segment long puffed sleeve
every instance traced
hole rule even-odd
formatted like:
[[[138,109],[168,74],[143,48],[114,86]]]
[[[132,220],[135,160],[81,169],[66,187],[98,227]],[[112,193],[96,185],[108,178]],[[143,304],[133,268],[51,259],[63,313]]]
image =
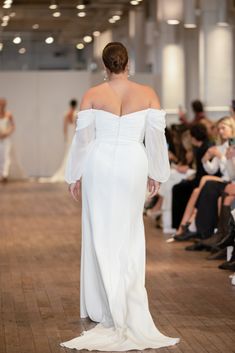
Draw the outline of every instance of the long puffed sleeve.
[[[221,172],[222,176],[228,177],[226,168],[227,160],[225,154],[228,147],[228,143],[226,142],[222,145],[216,146],[216,147],[222,155],[221,158],[215,157],[210,161],[203,162],[203,166],[207,173],[212,175],[217,173],[219,171]]]
[[[69,184],[73,183],[80,179],[82,176],[87,158],[90,151],[94,143],[95,137],[95,121],[93,113],[91,109],[80,111],[78,114],[77,123],[74,137],[73,138],[68,157],[65,173],[65,181]]]
[[[165,118],[166,114],[164,110],[150,109],[148,113],[146,124],[145,139],[145,143],[148,160],[149,167],[149,171],[148,173],[149,177],[159,182],[166,182],[170,175],[170,167],[169,162],[168,151],[165,134],[165,129],[166,125]]]

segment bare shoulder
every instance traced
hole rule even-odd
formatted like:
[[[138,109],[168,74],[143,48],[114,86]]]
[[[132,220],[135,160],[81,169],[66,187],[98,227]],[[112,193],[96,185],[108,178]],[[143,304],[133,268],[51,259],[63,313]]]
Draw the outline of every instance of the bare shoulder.
[[[150,102],[150,106],[151,108],[160,109],[161,107],[160,101],[158,95],[154,89],[151,87],[146,85],[144,86],[143,87],[144,91]]]
[[[94,101],[97,96],[104,88],[104,83],[94,86],[87,90],[82,98],[80,105],[80,110],[91,109],[93,106]]]
[[[161,107],[159,98],[155,90],[151,87],[150,86],[141,84],[133,83],[139,91],[144,98],[149,101],[149,105],[151,108],[160,109],[160,107]]]

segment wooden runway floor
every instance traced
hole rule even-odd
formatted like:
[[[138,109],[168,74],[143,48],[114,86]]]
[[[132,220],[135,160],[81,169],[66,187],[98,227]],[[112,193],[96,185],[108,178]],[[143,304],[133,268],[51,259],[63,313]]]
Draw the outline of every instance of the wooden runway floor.
[[[6,185],[0,185],[0,295],[1,305],[0,328],[0,353],[52,353],[73,351],[60,348],[59,343],[79,335],[82,330],[91,326],[90,321],[79,319],[79,274],[80,252],[80,206],[70,199],[65,185],[55,185],[31,183],[10,183]],[[169,336],[182,338],[181,343],[174,347],[155,350],[158,353],[235,353],[235,287],[232,287],[228,277],[230,273],[216,268],[221,261],[206,261],[207,253],[191,253],[184,250],[185,243],[166,243],[162,234],[154,228],[152,221],[145,219],[147,243],[147,278],[146,283],[152,315],[159,329]]]

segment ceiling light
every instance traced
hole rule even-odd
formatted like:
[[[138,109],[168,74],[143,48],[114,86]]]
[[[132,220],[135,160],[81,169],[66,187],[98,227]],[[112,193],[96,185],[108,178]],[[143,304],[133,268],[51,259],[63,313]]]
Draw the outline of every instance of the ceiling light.
[[[188,29],[192,29],[197,27],[196,24],[184,24],[184,27]]]
[[[81,10],[85,9],[85,5],[84,4],[80,4],[75,7],[80,10]]]
[[[111,23],[115,23],[116,21],[112,18],[110,18],[109,21]]]
[[[55,17],[60,17],[61,15],[62,14],[58,11],[56,12],[55,12],[52,14],[54,18]]]
[[[179,20],[175,19],[171,19],[167,20],[167,23],[170,25],[177,25],[181,22]]]
[[[136,0],[131,0],[130,3],[132,5],[138,5],[140,3]]]
[[[4,3],[7,4],[12,4],[13,0],[5,0]]]
[[[39,29],[39,24],[34,24],[32,27],[32,29],[36,30]]]
[[[193,7],[191,2],[195,0],[188,0],[184,2],[183,0],[163,0],[161,4],[161,18],[162,20],[170,25],[176,25],[180,23],[183,19],[183,14],[185,17],[184,23],[190,23],[186,17],[186,13],[188,8],[192,9]],[[185,5],[185,12],[184,9],[184,3],[188,3],[188,6]]]
[[[2,27],[6,27],[8,24],[8,22],[2,22],[1,25]]]
[[[4,4],[2,7],[5,9],[7,9],[11,8],[11,4]]]
[[[10,15],[10,17],[15,17],[16,16],[16,12],[11,12]]]
[[[183,15],[184,23],[184,27],[189,29],[191,28],[195,28],[197,27],[196,22],[196,0],[188,0],[184,2]],[[171,14],[171,18],[175,18],[179,20],[180,20],[180,16],[178,13],[178,17],[172,16]]]
[[[94,31],[93,34],[93,36],[97,37],[100,36],[100,31]]]
[[[77,49],[80,50],[84,48],[84,44],[82,43],[78,43],[76,46]]]
[[[17,36],[13,39],[13,43],[16,44],[20,44],[22,41],[21,37]]]
[[[51,4],[49,5],[49,9],[54,10],[58,8],[58,6],[55,1],[51,1]]]
[[[116,21],[120,20],[121,17],[118,15],[114,15],[112,18]]]
[[[92,37],[88,35],[87,35],[83,37],[83,39],[85,43],[89,43],[92,42]]]
[[[217,12],[217,25],[221,27],[228,27],[228,5],[227,1],[217,0],[218,11]]]
[[[5,21],[9,21],[10,17],[11,16],[6,15],[2,17],[2,20]]]
[[[48,7],[52,10],[54,10],[58,8],[58,5],[54,4],[53,4]]]
[[[20,53],[18,54],[25,54],[26,53],[26,49],[23,47],[21,48],[20,48],[18,52]]]
[[[4,50],[3,49],[3,44],[4,43],[0,42],[0,51]]]
[[[230,25],[226,22],[218,22],[217,25],[221,27],[227,27]]]
[[[76,15],[80,17],[85,17],[86,16],[86,12],[80,12]]]
[[[47,44],[52,44],[54,42],[54,38],[50,36],[46,38],[45,41]]]

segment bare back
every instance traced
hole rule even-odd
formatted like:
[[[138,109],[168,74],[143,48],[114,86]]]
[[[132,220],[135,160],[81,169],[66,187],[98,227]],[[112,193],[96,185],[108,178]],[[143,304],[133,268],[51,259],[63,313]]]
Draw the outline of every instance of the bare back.
[[[80,109],[82,110],[91,108],[100,110],[104,110],[112,113],[120,117],[127,114],[138,111],[143,110],[150,108],[154,108],[159,109],[160,107],[159,99],[153,89],[147,86],[141,85],[128,80],[129,79],[115,79],[94,87],[87,91],[81,103]]]

